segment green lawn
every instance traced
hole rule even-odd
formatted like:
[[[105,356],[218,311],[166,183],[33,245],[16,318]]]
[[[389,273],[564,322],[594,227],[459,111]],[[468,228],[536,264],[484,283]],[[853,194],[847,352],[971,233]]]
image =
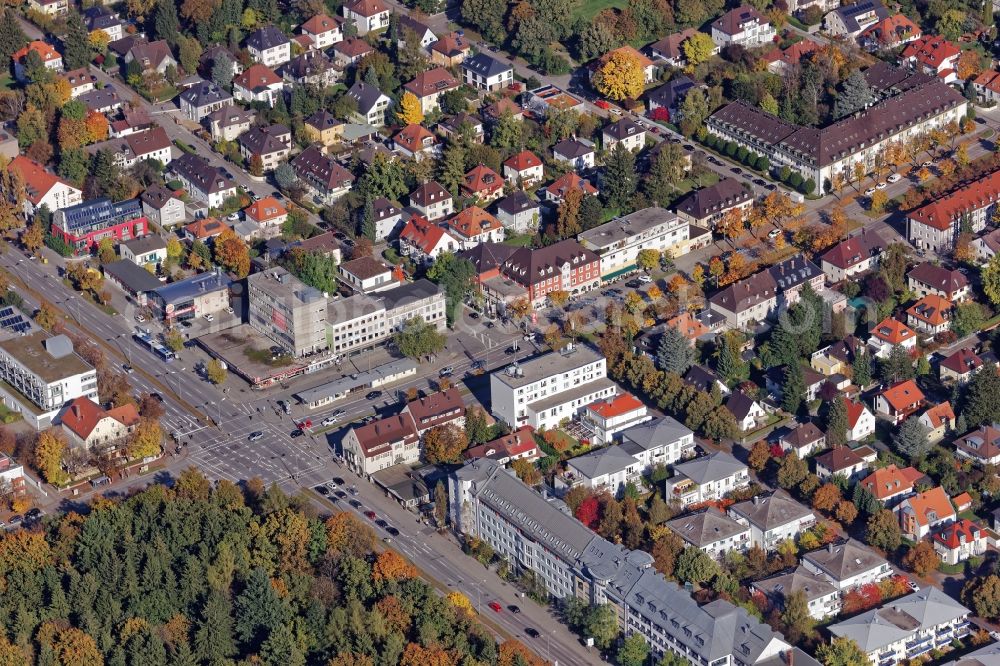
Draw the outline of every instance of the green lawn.
[[[516,247],[531,247],[534,238],[534,234],[510,234],[505,237],[504,244]]]
[[[628,6],[627,0],[584,0],[579,7],[575,15],[589,22],[597,13],[606,8],[614,8],[623,9]]]
[[[0,75],[0,88],[6,89],[10,89],[14,87],[15,82],[10,75],[5,73],[6,74]]]

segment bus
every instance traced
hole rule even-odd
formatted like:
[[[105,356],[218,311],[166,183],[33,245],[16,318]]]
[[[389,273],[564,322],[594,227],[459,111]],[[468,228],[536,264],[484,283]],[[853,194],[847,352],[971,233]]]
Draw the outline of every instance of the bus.
[[[149,350],[165,362],[170,362],[175,358],[175,354],[157,340],[149,330],[140,328],[136,328],[133,337],[139,345]]]

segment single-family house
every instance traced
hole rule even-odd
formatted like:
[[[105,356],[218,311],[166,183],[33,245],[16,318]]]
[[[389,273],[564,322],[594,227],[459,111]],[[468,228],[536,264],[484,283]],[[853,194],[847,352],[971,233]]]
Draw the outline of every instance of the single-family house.
[[[461,65],[464,81],[468,85],[479,90],[490,91],[496,91],[507,87],[513,83],[513,65],[499,61],[486,53],[478,53],[465,59]]]
[[[411,81],[404,85],[404,90],[413,94],[420,103],[420,109],[423,114],[429,114],[439,109],[439,101],[441,96],[448,91],[457,89],[461,84],[457,81],[445,67],[438,67],[419,74]]]
[[[417,124],[409,124],[393,136],[394,149],[404,155],[418,160],[432,157],[439,149],[439,144],[435,135],[421,125]]]
[[[726,409],[732,414],[740,428],[744,432],[750,432],[756,429],[764,423],[767,417],[767,413],[762,404],[738,389],[729,395],[724,404]]]
[[[140,195],[144,215],[151,221],[161,228],[167,228],[183,223],[186,217],[185,204],[178,194],[160,184],[154,183]]]
[[[375,127],[383,127],[386,122],[385,114],[391,102],[390,98],[380,91],[379,88],[359,80],[348,90],[347,96],[356,101],[357,110],[351,113],[350,119],[358,123],[371,125]]]
[[[122,445],[139,424],[140,418],[135,406],[131,403],[108,410],[86,397],[78,397],[69,403],[59,418],[60,426],[72,447],[85,451],[100,451]]]
[[[619,144],[628,150],[634,152],[641,150],[645,145],[645,130],[630,119],[624,117],[605,127],[602,132],[602,145],[605,151],[611,151]]]
[[[292,139],[291,131],[287,126],[279,124],[265,126],[256,126],[240,136],[238,140],[240,151],[243,156],[252,167],[255,160],[259,160],[263,173],[271,172],[290,155]]]
[[[780,437],[778,443],[784,452],[794,452],[800,459],[804,459],[813,453],[823,450],[826,446],[826,434],[813,423],[810,421],[799,425]]]
[[[445,188],[435,181],[428,181],[418,186],[414,191],[409,194],[409,206],[419,212],[421,216],[432,222],[451,215],[454,211],[454,204],[452,196]]]
[[[805,553],[802,557],[802,564],[806,569],[823,575],[842,592],[871,583],[876,583],[893,575],[893,570],[887,561],[873,550],[851,538],[838,542],[833,542],[822,548]]]
[[[841,476],[850,481],[854,481],[867,472],[870,466],[877,458],[877,452],[869,446],[862,446],[855,449],[840,445],[818,455],[814,459],[816,476],[823,482],[830,480],[835,476]]]
[[[907,323],[915,330],[932,335],[944,332],[950,329],[953,306],[950,301],[934,293],[930,293],[924,296],[907,309]]]
[[[155,72],[162,75],[166,73],[168,67],[177,67],[178,63],[172,54],[169,44],[164,40],[159,40],[152,42],[136,43],[125,55],[123,60],[127,63],[137,61],[143,72]]]
[[[897,514],[904,535],[915,540],[924,538],[939,525],[943,525],[953,522],[957,515],[946,492],[941,485],[903,499],[894,509]]]
[[[972,460],[982,465],[1000,465],[1000,424],[982,424],[979,428],[956,439],[954,443],[956,454],[960,457]]]
[[[184,116],[193,122],[200,123],[202,119],[216,111],[233,104],[233,97],[213,82],[201,81],[201,82],[183,91],[179,97],[180,108]]]
[[[279,96],[283,95],[284,81],[273,70],[262,64],[256,63],[249,67],[242,73],[236,76],[233,81],[233,95],[238,100],[246,102],[263,102],[272,107],[276,104]]]
[[[931,542],[943,563],[950,565],[956,565],[971,558],[982,556],[986,551],[988,544],[988,538],[986,530],[971,520],[962,518],[935,531],[931,535]]]
[[[555,160],[565,162],[571,165],[575,170],[580,171],[591,169],[595,166],[595,159],[596,153],[593,144],[588,141],[572,138],[574,139],[566,139],[557,143],[552,147],[553,157]]]
[[[468,249],[484,242],[503,242],[505,235],[505,229],[498,219],[478,206],[473,205],[464,209],[447,220],[447,227],[452,236],[458,240],[462,249]]]
[[[940,360],[938,364],[939,376],[942,383],[952,383],[963,384],[970,380],[975,372],[984,364],[983,359],[970,348],[963,347]]]
[[[890,507],[897,503],[903,498],[913,493],[916,483],[927,477],[914,467],[898,468],[894,463],[885,467],[875,470],[861,481],[861,486],[886,506]]]
[[[18,155],[7,166],[8,170],[18,173],[25,189],[24,212],[27,217],[33,218],[39,209],[44,206],[51,212],[83,203],[82,191],[56,175],[42,165],[22,155]]]
[[[875,433],[876,421],[875,416],[862,401],[845,398],[842,398],[845,402],[848,424],[847,435],[849,440],[854,441],[859,441]]]
[[[932,293],[942,297],[954,303],[960,303],[969,297],[971,293],[971,287],[968,279],[958,269],[949,269],[925,261],[907,272],[908,287],[919,298]]]
[[[834,284],[861,274],[866,273],[876,267],[885,250],[886,244],[876,232],[862,230],[862,232],[839,243],[823,254],[821,258],[821,266],[828,283]]]
[[[523,150],[504,161],[503,166],[504,179],[509,183],[516,185],[520,184],[523,187],[529,187],[534,184],[541,182],[544,177],[543,163],[539,157],[529,150]]]
[[[711,24],[713,42],[720,48],[733,44],[751,48],[764,45],[773,41],[776,35],[775,29],[766,17],[750,5],[742,5],[726,12]]]
[[[183,187],[192,197],[208,204],[209,208],[222,208],[224,201],[228,198],[236,195],[236,183],[223,168],[214,166],[208,162],[207,158],[194,154],[186,153],[179,158],[171,162],[169,166],[169,172],[173,173],[181,182]]]
[[[408,221],[400,233],[398,240],[401,254],[419,262],[425,263],[435,260],[444,252],[454,252],[460,249],[460,243],[443,228],[418,215],[414,215]]]
[[[504,180],[494,170],[480,163],[467,172],[460,187],[460,192],[464,197],[487,204],[503,195]]]
[[[933,444],[940,442],[946,435],[955,428],[956,416],[949,401],[945,401],[930,407],[921,414],[918,418],[919,422],[924,425],[928,432],[928,441]]]
[[[897,425],[914,413],[920,410],[925,405],[925,396],[913,379],[899,382],[878,392],[875,397],[874,404],[876,414],[888,420]]]
[[[342,19],[338,17],[332,17],[321,12],[306,21],[300,27],[301,33],[309,38],[315,50],[324,50],[343,39]]]
[[[299,179],[311,193],[316,201],[330,205],[348,192],[351,188],[355,180],[354,175],[348,170],[330,157],[324,154],[320,147],[315,144],[307,148],[290,162],[292,167]]]
[[[352,0],[343,5],[344,18],[355,23],[357,34],[363,36],[370,32],[388,28],[390,19],[390,9],[380,0]]]
[[[526,192],[519,190],[498,201],[496,205],[496,216],[505,227],[516,233],[529,233],[537,230],[541,214],[541,210],[539,202]]]

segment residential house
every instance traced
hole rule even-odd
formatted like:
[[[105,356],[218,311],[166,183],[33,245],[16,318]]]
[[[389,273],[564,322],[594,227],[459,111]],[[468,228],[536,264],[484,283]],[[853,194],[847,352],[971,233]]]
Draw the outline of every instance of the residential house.
[[[679,116],[679,107],[690,90],[696,87],[694,81],[684,74],[671,80],[647,94],[647,103],[651,114],[660,108],[665,109],[668,114],[667,120],[676,120]]]
[[[459,241],[461,249],[465,250],[484,242],[503,242],[505,235],[505,229],[498,219],[478,206],[473,205],[464,209],[447,220],[447,227],[452,236]]]
[[[809,368],[803,368],[802,373],[805,385],[805,402],[811,402],[821,398],[820,391],[826,383],[834,383],[842,375],[836,375],[828,377]],[[776,366],[767,370],[765,374],[765,386],[768,392],[772,395],[774,400],[780,401],[784,388],[787,366]],[[842,389],[846,387],[834,384],[835,388]],[[844,378],[842,383],[846,384],[849,381]]]
[[[67,15],[70,5],[69,0],[29,0],[28,7],[33,10],[50,17]]]
[[[518,190],[497,202],[496,207],[496,216],[505,227],[514,233],[531,233],[537,230],[541,214],[540,204],[530,195],[522,190]]]
[[[763,425],[767,417],[767,413],[762,404],[758,401],[748,396],[740,390],[736,390],[729,395],[724,404],[727,410],[732,414],[741,430],[745,432],[751,432]]]
[[[250,33],[245,40],[245,46],[252,60],[269,68],[275,68],[289,61],[291,57],[291,42],[280,29],[272,25],[267,25]]]
[[[955,303],[960,303],[969,297],[971,293],[970,283],[963,273],[954,269],[948,269],[925,261],[912,269],[907,274],[908,287],[919,298],[929,294],[934,294]]]
[[[361,59],[374,51],[373,47],[364,39],[353,37],[348,37],[334,45],[333,52],[335,60],[340,66],[347,67],[359,63]]]
[[[374,199],[372,203],[375,217],[375,227],[376,237],[380,239],[392,239],[396,237],[403,227],[402,211],[386,198],[382,197]]]
[[[339,265],[340,280],[351,288],[355,293],[370,293],[392,288],[398,286],[398,281],[394,279],[392,269],[383,262],[372,257],[364,256],[343,263]]]
[[[252,167],[255,160],[259,159],[261,167],[264,173],[272,171],[290,155],[291,147],[291,131],[284,125],[276,124],[267,126],[257,126],[240,136],[238,140],[242,155]]]
[[[730,393],[729,389],[722,381],[716,373],[702,365],[693,365],[683,377],[683,382],[700,392],[711,394],[717,389],[720,394],[724,396]]]
[[[750,546],[750,527],[728,516],[716,507],[710,506],[704,509],[683,515],[668,521],[665,525],[678,535],[687,544],[704,552],[714,559],[721,560],[731,551],[746,552]]]
[[[626,392],[591,404],[586,407],[580,421],[589,429],[592,435],[590,439],[592,445],[604,445],[609,444],[617,433],[652,419],[644,403],[631,394]],[[640,472],[644,469],[643,465],[638,468]]]
[[[301,33],[309,38],[315,50],[324,50],[343,39],[343,31],[341,26],[344,21],[338,17],[333,17],[320,13],[305,21],[300,27]]]
[[[420,103],[420,109],[423,114],[428,114],[438,110],[440,97],[446,92],[459,88],[460,84],[445,67],[438,67],[418,74],[414,79],[403,86],[404,90],[413,94]]]
[[[768,268],[777,286],[779,294],[779,308],[784,309],[799,301],[799,296],[806,284],[810,285],[814,293],[823,292],[824,274],[814,263],[801,254],[796,254]]]
[[[134,404],[129,403],[123,406],[107,410],[86,396],[80,396],[71,401],[59,417],[60,426],[72,448],[88,452],[96,452],[122,445],[139,424],[140,418]]]
[[[136,60],[144,73],[153,72],[164,75],[168,67],[177,67],[178,63],[172,54],[168,42],[162,40],[136,44],[124,55],[125,64]]]
[[[645,131],[631,119],[624,117],[605,127],[602,132],[602,145],[605,151],[610,151],[620,144],[626,149],[633,152],[637,152],[645,147]]]
[[[199,59],[198,72],[206,79],[211,79],[211,76],[217,62],[228,61],[232,66],[234,76],[240,74],[244,69],[237,56],[227,46],[221,45],[218,45],[208,48],[202,53]]]
[[[445,188],[435,181],[428,181],[418,186],[414,191],[409,194],[409,205],[429,221],[435,221],[448,216],[454,212],[454,204],[452,196]]]
[[[18,155],[8,165],[7,169],[18,174],[25,188],[24,212],[29,218],[33,218],[38,210],[45,206],[51,213],[63,208],[76,205],[82,202],[82,191],[54,174],[42,165],[24,156]]]
[[[205,120],[208,125],[214,141],[234,141],[242,134],[250,129],[255,118],[255,112],[251,109],[246,109],[237,105],[227,105],[208,115]]]
[[[597,188],[592,185],[590,181],[577,175],[576,173],[570,172],[560,177],[545,189],[545,197],[547,201],[558,203],[562,201],[566,193],[573,189],[579,189],[583,191],[584,195],[594,195],[598,193]]]
[[[453,31],[442,36],[430,46],[431,61],[435,64],[446,67],[454,67],[460,65],[468,56],[471,50],[471,46],[464,36]]]
[[[897,513],[904,536],[916,540],[921,539],[929,534],[934,528],[954,521],[957,515],[947,494],[941,486],[938,486],[903,499],[893,510]]]
[[[843,339],[812,353],[810,360],[810,366],[815,370],[826,376],[846,373],[852,365],[858,352],[864,353],[866,345],[853,335],[848,335]]]
[[[352,427],[344,437],[342,444],[345,460],[350,468],[359,474],[367,476],[397,464],[413,464],[419,461],[421,451],[420,438],[413,420],[408,413],[402,413],[374,421],[366,425]]]
[[[779,608],[784,607],[785,601],[791,594],[800,593],[805,596],[810,616],[816,620],[820,621],[840,613],[842,606],[840,590],[821,573],[809,570],[802,566],[798,566],[790,571],[784,572],[753,582],[750,587],[751,593],[761,593]]]
[[[88,111],[105,114],[111,114],[123,110],[123,106],[125,99],[119,95],[117,89],[112,85],[108,85],[102,88],[96,88],[86,93],[80,95],[76,98],[85,105]]]
[[[799,66],[801,61],[802,57],[813,53],[821,48],[821,44],[809,39],[803,39],[783,49],[777,47],[766,53],[763,58],[767,63],[767,70],[779,75],[791,68]]]
[[[656,80],[657,69],[655,63],[639,51],[627,44],[610,51],[606,53],[598,59],[590,69],[591,76],[614,56],[617,54],[623,54],[635,60],[643,71],[644,83],[648,85]]]
[[[926,477],[914,467],[898,468],[894,463],[885,467],[875,470],[861,481],[861,486],[886,506],[890,507],[897,503],[903,498],[913,493],[916,483]]]
[[[35,40],[13,53],[12,58],[14,65],[15,78],[21,82],[25,82],[28,78],[26,66],[28,53],[35,53],[40,59],[45,68],[57,72],[61,72],[63,68],[63,62],[61,54],[47,42],[39,40]]]
[[[480,163],[467,172],[460,187],[460,194],[468,199],[481,202],[485,205],[497,199],[503,195],[504,180],[494,170]]]
[[[280,73],[285,81],[300,85],[310,85],[325,88],[336,84],[344,75],[343,69],[335,65],[333,60],[322,51],[316,50],[308,50],[294,57],[288,62],[281,66]]]
[[[386,122],[385,114],[391,102],[390,98],[382,93],[377,87],[359,80],[348,90],[347,95],[357,103],[357,111],[352,112],[350,118],[358,123],[371,125],[375,127],[383,127]]]
[[[729,328],[746,328],[754,322],[765,321],[778,307],[778,287],[770,271],[762,271],[729,285],[709,298],[709,307],[724,317]]]
[[[330,205],[351,190],[355,178],[352,173],[331,158],[323,154],[322,150],[315,144],[307,148],[290,162],[297,176],[317,202],[321,202]]]
[[[343,14],[346,19],[355,23],[358,35],[365,35],[370,32],[388,28],[390,17],[390,9],[380,0],[352,0],[343,5]]]
[[[162,228],[169,228],[175,225],[183,223],[186,218],[185,204],[177,194],[160,184],[154,183],[140,195],[144,215],[152,222]]]
[[[731,209],[739,209],[745,217],[755,200],[752,191],[734,178],[725,177],[714,185],[693,191],[676,204],[677,215],[691,224],[712,230],[717,222]]]
[[[972,629],[968,620],[972,612],[933,585],[926,585],[923,589],[884,605],[829,626],[828,630],[835,639],[847,639],[858,646],[867,661],[885,666],[896,666],[903,663],[910,663],[922,655],[944,649],[968,635]]]
[[[939,376],[942,383],[954,383],[963,384],[970,380],[977,369],[983,365],[984,360],[970,348],[961,348],[939,361],[938,366]]]
[[[53,214],[50,233],[72,247],[75,253],[88,252],[95,247],[102,238],[109,238],[121,242],[145,235],[148,231],[148,220],[143,216],[141,202],[137,198],[113,203],[108,197],[100,197],[72,206],[60,209]]]
[[[854,441],[859,441],[875,433],[875,416],[861,400],[854,400],[843,398],[845,402],[848,420],[848,426],[847,435],[849,440]]]
[[[920,27],[904,14],[898,13],[880,20],[862,31],[858,38],[858,42],[869,51],[879,51],[893,49],[921,38],[922,34]]]
[[[109,130],[108,135],[112,138],[120,138],[143,131],[154,129],[157,125],[153,121],[146,109],[140,107],[135,108],[121,108],[113,117],[109,118]]]
[[[750,5],[743,5],[726,12],[711,24],[713,42],[720,48],[733,44],[751,48],[764,45],[772,42],[776,35],[775,29],[766,17]]]
[[[987,103],[1000,101],[1000,72],[994,69],[981,72],[972,81],[972,87],[976,94],[978,101]]]
[[[112,153],[114,163],[122,169],[130,168],[142,161],[149,160],[156,162],[161,166],[171,162],[173,145],[165,130],[161,127],[156,126],[151,129],[129,134],[118,140],[112,140],[103,144],[104,149]]]
[[[409,401],[401,412],[410,416],[415,424],[418,435],[423,437],[427,431],[433,428],[452,425],[458,428],[464,428],[466,408],[461,395],[456,387],[451,388]]]
[[[873,550],[851,538],[836,543],[830,543],[825,547],[805,553],[802,557],[802,565],[808,570],[822,575],[843,592],[871,583],[876,583],[893,575],[893,570],[887,561]]]
[[[84,10],[83,14],[83,18],[88,31],[93,38],[94,32],[102,32],[109,42],[118,40],[123,37],[123,23],[115,13],[103,6],[99,5]]]
[[[943,563],[954,566],[971,558],[983,556],[987,548],[988,540],[987,531],[969,519],[962,518],[935,531],[931,535],[931,542]]]
[[[553,111],[564,112],[569,111],[585,112],[583,99],[578,98],[551,84],[546,84],[527,91],[521,98],[526,108],[530,109],[538,118],[545,118]]]
[[[614,396],[618,389],[606,375],[606,360],[598,351],[588,346],[571,344],[561,350],[549,352],[513,366],[490,373],[490,395],[493,416],[513,428],[529,425],[537,429],[555,427],[565,419],[571,419],[582,413],[586,406],[596,401]]]
[[[255,63],[249,67],[242,73],[236,76],[233,81],[233,95],[238,100],[246,102],[263,102],[272,107],[276,104],[279,96],[283,94],[284,82],[275,72],[263,64]]]
[[[653,59],[675,68],[682,68],[687,65],[687,61],[683,46],[684,42],[699,31],[694,28],[687,28],[680,32],[671,34],[649,45],[648,49]]]
[[[542,181],[544,177],[544,168],[541,159],[529,150],[523,150],[503,162],[503,171],[504,179],[509,183],[523,187],[529,187]]]
[[[919,250],[927,250],[943,254],[951,251],[959,235],[962,225],[966,224],[974,235],[981,234],[993,216],[1000,196],[1000,170],[989,173],[937,197],[929,203],[907,214],[907,238]]]
[[[509,64],[500,61],[485,53],[478,53],[465,59],[461,64],[464,82],[468,85],[479,90],[490,91],[496,91],[507,87],[513,83],[513,67]]]
[[[439,122],[435,129],[442,135],[446,137],[461,137],[465,132],[469,132],[469,139],[472,143],[484,144],[485,132],[483,120],[477,115],[473,115],[466,112],[461,112],[446,118]]]
[[[184,116],[193,121],[199,123],[207,116],[225,107],[233,104],[233,99],[231,95],[212,82],[205,81],[199,83],[182,92],[179,97],[181,110]]]
[[[264,238],[272,238],[281,234],[282,228],[288,217],[288,212],[282,203],[272,196],[267,196],[253,203],[244,210],[245,218],[260,226]]]
[[[868,342],[869,346],[876,357],[884,359],[888,357],[894,347],[898,346],[911,353],[916,348],[917,338],[916,333],[910,328],[898,320],[889,316],[872,329]]]
[[[526,426],[490,442],[466,449],[463,453],[464,460],[474,460],[480,458],[486,458],[493,460],[502,465],[506,465],[521,458],[532,461],[540,457],[540,451],[534,437],[534,432],[532,428]]]
[[[616,445],[602,447],[577,457],[567,460],[565,472],[556,481],[571,487],[579,485],[596,492],[607,492],[619,498],[624,492],[627,483],[636,481],[640,476],[640,462]]]
[[[924,406],[925,402],[925,396],[913,380],[906,380],[897,383],[877,393],[874,402],[876,414],[897,425]]]
[[[443,228],[418,215],[413,215],[407,222],[400,233],[398,241],[401,255],[409,257],[416,262],[427,263],[435,260],[444,252],[456,252],[460,247],[460,242],[452,236]]]
[[[824,483],[839,475],[850,481],[854,481],[867,471],[869,467],[877,459],[877,452],[870,447],[864,446],[854,449],[844,446],[836,447],[818,455],[814,459],[816,476]]]
[[[961,50],[958,46],[939,36],[927,35],[910,42],[903,50],[900,56],[900,60],[929,75],[937,77],[946,83],[958,82],[957,67],[958,60]]]
[[[810,421],[799,425],[780,437],[778,443],[784,452],[794,452],[799,459],[804,459],[813,453],[823,450],[826,446],[826,434]]]
[[[821,266],[829,284],[835,284],[874,269],[878,264],[885,250],[886,244],[876,232],[863,231],[839,243],[822,255],[821,260]]]
[[[693,432],[669,415],[652,419],[620,431],[621,447],[640,462],[643,474],[658,465],[671,465],[694,456],[696,451]]]
[[[928,441],[932,444],[936,444],[942,440],[948,432],[954,430],[956,418],[950,402],[947,401],[931,406],[919,416],[919,422],[924,425],[928,432]]]
[[[855,39],[866,30],[881,21],[889,17],[889,13],[879,0],[862,0],[851,5],[846,5],[833,10],[824,17],[824,28],[831,36],[844,37],[851,40]]]
[[[750,479],[747,466],[726,452],[719,451],[709,455],[674,465],[674,477],[666,480],[666,497],[671,501],[675,500],[685,507],[704,502],[721,500],[727,493],[748,487]]]
[[[119,243],[119,252],[122,259],[129,260],[139,266],[152,265],[154,268],[166,260],[166,243],[160,235],[154,233]]]
[[[955,440],[954,444],[956,453],[959,457],[969,459],[982,465],[1000,465],[1000,424],[983,424],[977,429]]]
[[[1000,251],[1000,229],[994,229],[974,239],[969,245],[975,254],[975,259],[981,262],[987,262]],[[997,82],[1000,83],[1000,78]]]
[[[786,541],[796,541],[799,534],[815,525],[816,517],[813,511],[796,501],[785,491],[780,489],[768,495],[758,495],[749,500],[734,504],[727,509],[730,517],[750,527],[750,543],[768,552],[777,550]]]
[[[432,44],[437,41],[437,37],[429,27],[408,14],[403,14],[399,16],[399,37],[397,41],[397,46],[401,49],[406,42],[408,33],[413,33],[422,49],[426,49]]]
[[[346,123],[338,119],[329,111],[322,109],[304,120],[303,127],[304,133],[308,141],[320,143],[324,149],[328,150],[340,143]]]
[[[589,141],[572,138],[564,140],[557,143],[552,147],[553,157],[555,160],[565,162],[569,164],[578,172],[594,168],[596,153],[593,144]]]
[[[182,184],[183,188],[194,198],[203,201],[208,204],[209,208],[222,208],[224,201],[228,198],[236,195],[236,184],[222,167],[216,167],[208,162],[207,158],[193,154],[186,153],[179,158],[170,162],[169,171],[175,175]]]
[[[907,310],[907,323],[915,330],[932,335],[944,332],[950,329],[953,306],[950,301],[934,293],[929,293],[919,300]]]
[[[97,81],[97,77],[86,67],[81,67],[61,74],[61,78],[69,84],[71,98],[74,99],[85,93],[95,90]]]
[[[438,141],[434,134],[419,124],[409,124],[393,136],[394,149],[404,155],[418,160],[433,156],[439,149]]]

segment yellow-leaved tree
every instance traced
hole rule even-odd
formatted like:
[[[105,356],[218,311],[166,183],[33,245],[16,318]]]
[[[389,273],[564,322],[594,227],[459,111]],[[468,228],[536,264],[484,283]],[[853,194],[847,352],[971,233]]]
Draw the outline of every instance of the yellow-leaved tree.
[[[68,479],[68,475],[62,468],[63,457],[66,447],[65,441],[54,431],[50,429],[39,433],[34,449],[34,459],[36,468],[41,472],[47,482],[54,484],[65,483]]]
[[[406,124],[421,124],[425,118],[421,108],[420,102],[412,92],[406,91],[400,99],[400,106],[397,115],[401,123]]]
[[[162,431],[159,422],[153,419],[142,419],[130,436],[127,445],[127,455],[132,459],[151,457],[158,455],[161,449]]]
[[[619,50],[611,53],[594,74],[593,83],[596,89],[607,98],[614,100],[636,99],[643,93],[645,78],[644,70],[635,54]]]

